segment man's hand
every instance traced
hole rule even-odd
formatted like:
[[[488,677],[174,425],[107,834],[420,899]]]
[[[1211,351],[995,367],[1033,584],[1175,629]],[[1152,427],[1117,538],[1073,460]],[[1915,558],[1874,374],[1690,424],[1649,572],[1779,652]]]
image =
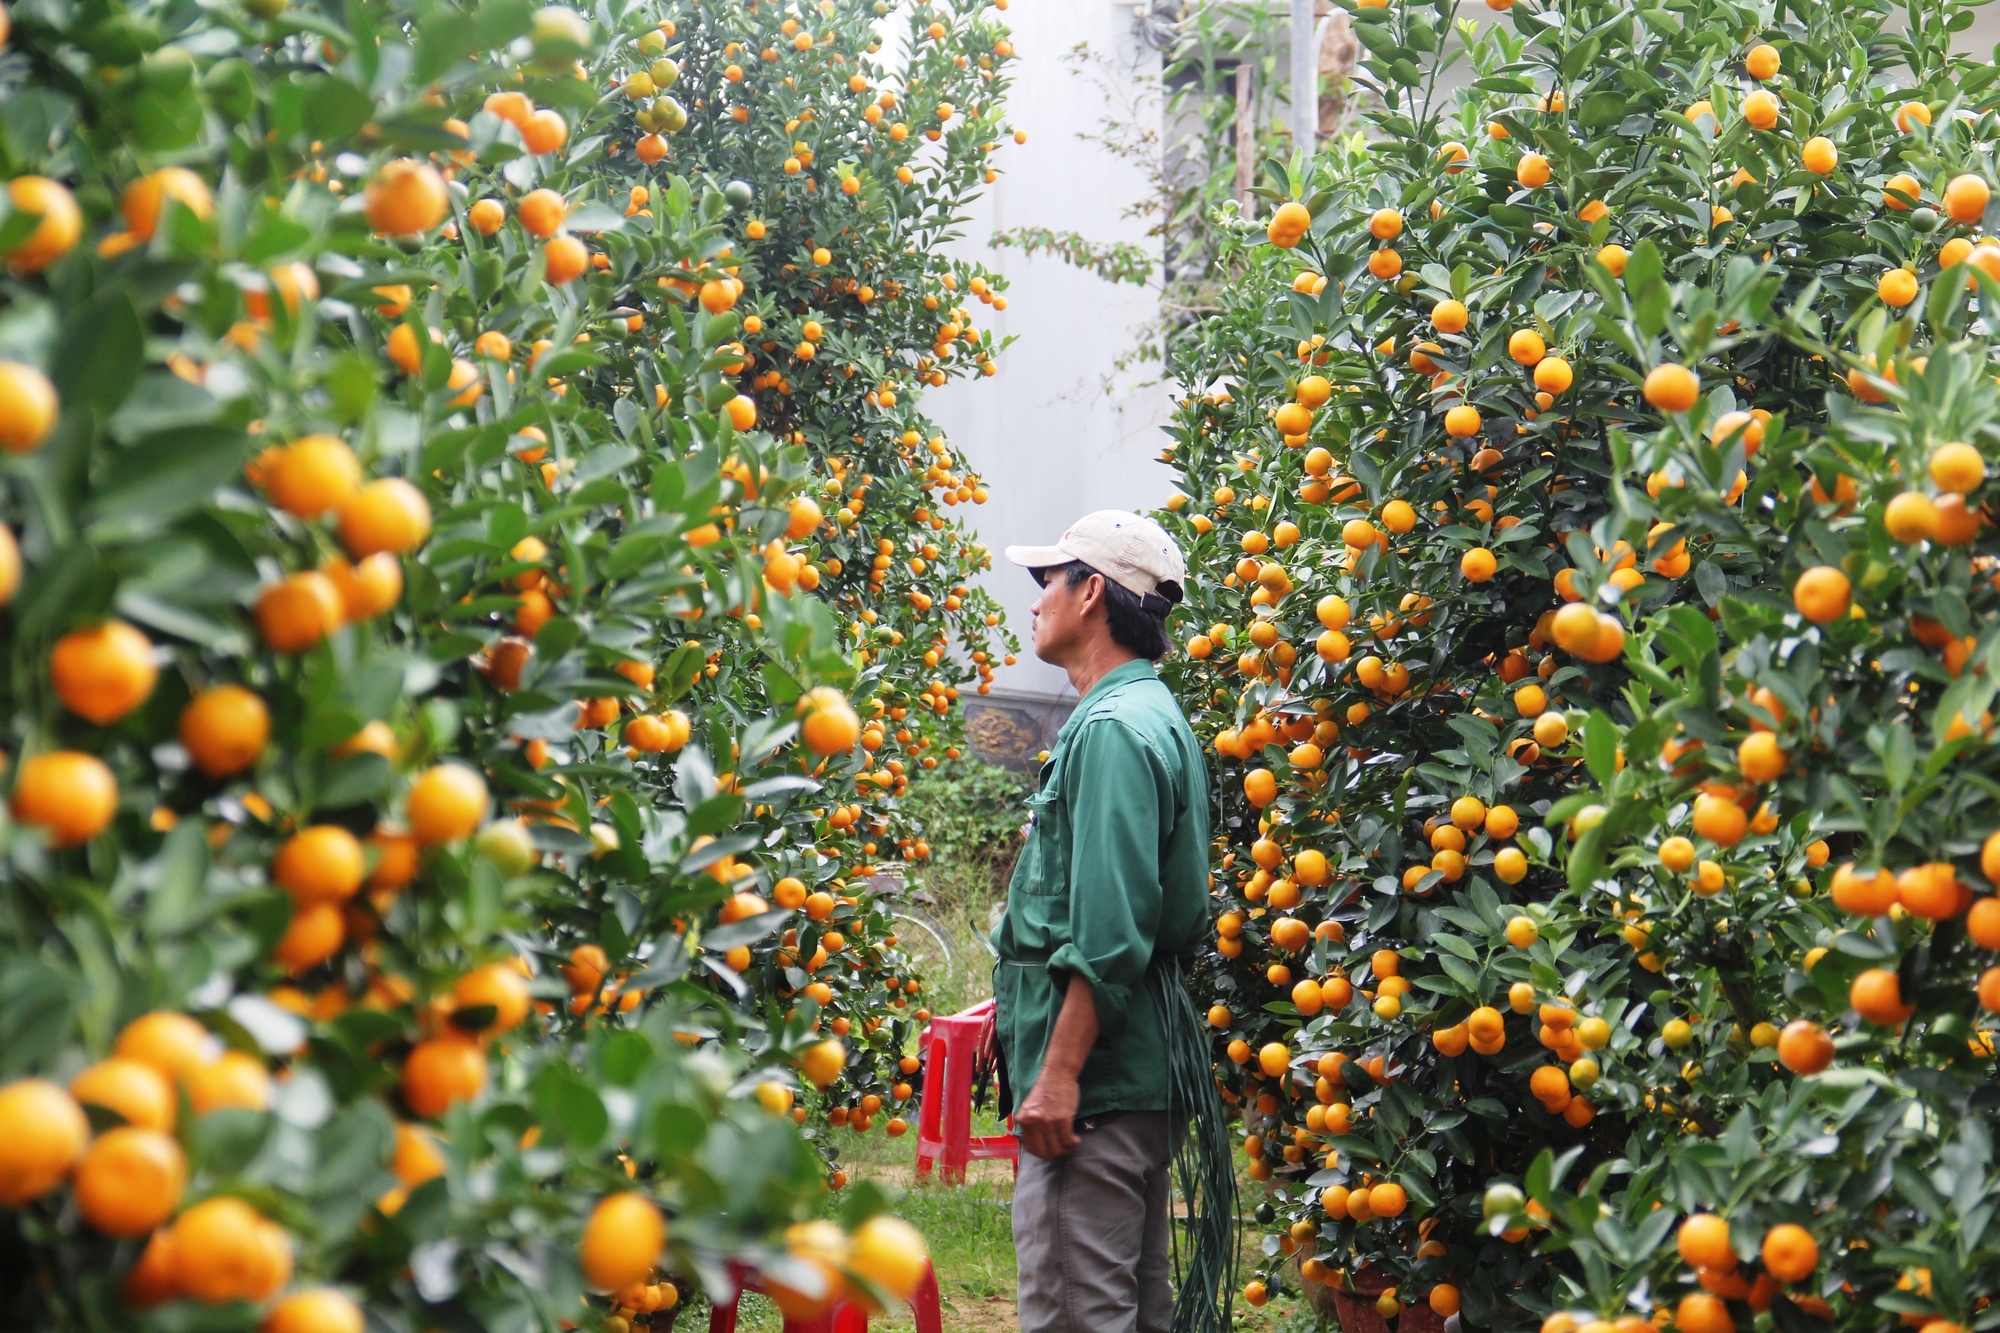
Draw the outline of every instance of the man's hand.
[[[1080,1100],[1079,1075],[1096,1039],[1098,1028],[1095,1001],[1088,983],[1080,975],[1071,975],[1037,1080],[1015,1116],[1016,1134],[1028,1153],[1045,1160],[1054,1160],[1073,1150],[1080,1141],[1073,1126]]]
[[[1046,1160],[1054,1160],[1069,1153],[1080,1141],[1073,1127],[1080,1098],[1080,1089],[1075,1079],[1052,1076],[1046,1069],[1016,1114],[1015,1127],[1021,1146],[1033,1156]]]

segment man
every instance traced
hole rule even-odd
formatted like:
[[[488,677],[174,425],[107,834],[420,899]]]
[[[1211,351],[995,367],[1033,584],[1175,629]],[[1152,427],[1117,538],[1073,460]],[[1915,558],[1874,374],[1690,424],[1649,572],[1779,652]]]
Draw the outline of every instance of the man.
[[[1163,1333],[1170,1328],[1211,1327],[1233,1255],[1216,1254],[1215,1225],[1233,1226],[1234,1198],[1204,1037],[1180,976],[1180,959],[1192,956],[1208,925],[1208,790],[1201,749],[1153,663],[1167,652],[1166,615],[1182,596],[1186,567],[1171,538],[1158,525],[1130,513],[1100,510],[1077,521],[1054,547],[1009,547],[1006,557],[1029,570],[1045,590],[1032,608],[1034,652],[1067,672],[1080,700],[1041,770],[1025,845],[1011,881],[1007,912],[996,932],[996,1038],[1006,1099],[1023,1149],[1013,1211],[1021,1333]],[[1178,1319],[1170,1269],[1170,1174],[1197,1119],[1196,1151],[1210,1157],[1182,1160],[1182,1192],[1206,1183],[1207,1227],[1196,1218],[1198,1271]]]

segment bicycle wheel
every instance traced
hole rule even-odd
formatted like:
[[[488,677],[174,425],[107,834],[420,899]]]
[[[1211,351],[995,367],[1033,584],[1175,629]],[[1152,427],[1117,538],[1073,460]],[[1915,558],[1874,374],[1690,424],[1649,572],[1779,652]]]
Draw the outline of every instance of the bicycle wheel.
[[[928,987],[946,987],[956,979],[957,962],[947,935],[940,925],[920,910],[898,904],[888,913],[898,935],[898,947],[909,956]]]

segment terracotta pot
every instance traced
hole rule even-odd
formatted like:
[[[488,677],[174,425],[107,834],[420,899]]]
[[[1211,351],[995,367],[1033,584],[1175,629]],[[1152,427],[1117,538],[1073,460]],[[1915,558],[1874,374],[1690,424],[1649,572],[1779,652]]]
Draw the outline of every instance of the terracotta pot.
[[[1378,1270],[1367,1269],[1359,1272],[1348,1289],[1338,1290],[1319,1288],[1332,1295],[1343,1333],[1390,1333],[1391,1325],[1377,1310],[1376,1301],[1390,1284]],[[1445,1319],[1431,1309],[1426,1298],[1407,1303],[1393,1325],[1394,1333],[1445,1333]]]
[[[1445,1317],[1437,1314],[1431,1309],[1426,1294],[1425,1298],[1406,1305],[1397,1322],[1397,1333],[1445,1333]]]
[[[1376,1308],[1376,1297],[1359,1295],[1347,1290],[1334,1290],[1334,1295],[1339,1324],[1343,1333],[1389,1333],[1389,1325]]]
[[[1347,1284],[1333,1292],[1342,1333],[1390,1333],[1390,1325],[1376,1307],[1376,1301],[1391,1285],[1384,1273],[1370,1265],[1356,1271]]]

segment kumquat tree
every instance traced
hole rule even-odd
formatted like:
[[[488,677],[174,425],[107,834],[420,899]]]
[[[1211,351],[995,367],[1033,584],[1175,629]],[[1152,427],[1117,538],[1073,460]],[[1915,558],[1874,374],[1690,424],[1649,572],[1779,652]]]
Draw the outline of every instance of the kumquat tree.
[[[1993,1327],[2000,1263],[1991,1228],[2000,989],[2000,757],[1992,746],[2000,559],[1987,486],[2000,399],[1992,346],[2000,246],[1989,239],[1996,67],[1952,52],[1970,6],[1516,3],[1478,12],[1399,1],[1353,9],[1373,132],[1267,174],[1268,215],[1252,226],[1224,212],[1242,279],[1188,338],[1169,456],[1183,483],[1166,516],[1190,549],[1191,581],[1169,677],[1212,752],[1218,793],[1215,943],[1200,983],[1251,1175],[1266,1182],[1264,1263],[1245,1300],[1296,1287],[1387,1318],[1551,1333]],[[1447,61],[1470,63],[1464,92],[1433,91]]]
[[[1014,646],[970,581],[987,557],[941,509],[985,499],[976,477],[915,408],[920,389],[993,364],[967,306],[1001,303],[1004,281],[931,253],[958,206],[993,174],[1009,45],[992,12],[955,1],[918,6],[898,33],[866,10],[745,3],[550,7],[253,4],[22,7],[0,25],[0,155],[9,181],[0,233],[0,616],[5,933],[0,955],[0,1300],[8,1327],[272,1329],[665,1328],[686,1290],[731,1291],[730,1262],[757,1265],[788,1312],[906,1297],[923,1274],[923,1240],[862,1188],[826,1221],[827,1119],[898,1132],[922,987],[867,881],[877,864],[925,855],[903,791],[962,744],[955,699]]]

